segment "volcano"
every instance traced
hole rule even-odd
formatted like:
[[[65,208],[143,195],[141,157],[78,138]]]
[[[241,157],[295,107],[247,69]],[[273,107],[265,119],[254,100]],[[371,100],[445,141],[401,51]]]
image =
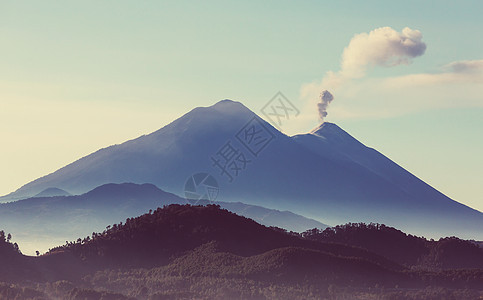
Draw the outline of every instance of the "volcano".
[[[48,175],[28,183],[16,191],[1,198],[3,202],[29,198],[49,188],[54,187],[78,195],[104,184],[129,182],[139,184],[150,183],[168,192],[182,196],[187,179],[198,173],[211,174],[219,184],[217,201],[246,203],[281,210],[288,210],[317,220],[326,224],[337,224],[349,222],[378,222],[399,228],[413,234],[435,237],[455,235],[462,238],[483,239],[483,217],[482,213],[453,200],[433,188],[382,154],[360,142],[335,124],[325,123],[309,133],[292,136],[285,135],[259,117],[239,102],[223,100],[210,107],[198,107],[161,129],[122,144],[107,147],[80,159]]]

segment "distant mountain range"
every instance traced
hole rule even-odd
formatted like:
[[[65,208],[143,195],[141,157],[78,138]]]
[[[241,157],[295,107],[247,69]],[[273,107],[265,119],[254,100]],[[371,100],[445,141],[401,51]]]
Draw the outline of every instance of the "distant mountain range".
[[[463,254],[471,252],[473,258],[481,262],[483,250],[472,243],[459,240],[450,246],[443,241],[435,242],[435,249],[439,249],[434,258],[449,251],[458,254],[452,257],[452,266],[428,268],[418,263],[406,266],[384,256],[353,245],[361,242],[358,236],[375,237],[380,233],[389,240],[375,238],[373,247],[383,249],[396,239],[402,249],[412,249],[414,242],[409,237],[392,228],[363,224],[338,227],[322,232],[308,232],[302,235],[266,227],[214,205],[196,206],[173,204],[111,226],[106,230],[52,249],[49,253],[36,257],[24,256],[0,233],[0,297],[20,299],[149,299],[275,299],[368,298],[421,298],[430,295],[432,299],[474,299],[481,293],[482,269],[460,269],[468,263]],[[400,251],[387,251],[384,253],[398,258]],[[345,242],[323,241],[322,237]],[[357,235],[350,234],[355,230]]]
[[[102,149],[60,169],[53,173],[29,183],[1,199],[5,202],[32,197],[52,186],[73,194],[83,194],[103,184],[130,182],[140,184],[151,183],[166,191],[183,196],[185,183],[191,175],[201,172],[212,174],[220,186],[218,200],[225,202],[238,202],[289,211],[312,218],[324,223],[335,224],[350,222],[378,222],[397,227],[414,234],[436,237],[455,235],[464,238],[483,239],[483,214],[449,198],[422,181],[377,151],[363,145],[335,124],[325,123],[310,133],[287,137],[237,101],[223,100],[212,106],[196,108],[158,131],[121,144]]]
[[[14,235],[22,250],[32,254],[37,250],[44,252],[48,249],[65,241],[79,237],[89,235],[93,232],[102,230],[108,225],[126,220],[128,218],[135,217],[168,204],[187,204],[187,200],[163,191],[151,184],[141,185],[130,183],[122,184],[107,184],[96,188],[84,194],[76,196],[64,196],[36,197],[13,202],[0,204],[0,229],[6,230]],[[215,202],[222,207],[268,226],[275,226],[286,229],[300,232],[312,228],[326,228],[326,225],[314,220],[286,211],[280,211],[253,205],[238,203]]]

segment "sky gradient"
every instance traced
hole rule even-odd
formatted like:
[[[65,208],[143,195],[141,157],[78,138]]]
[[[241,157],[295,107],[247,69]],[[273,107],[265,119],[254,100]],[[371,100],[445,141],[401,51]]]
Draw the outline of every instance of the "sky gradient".
[[[119,143],[156,130],[197,106],[209,106],[224,98],[240,101],[257,113],[280,90],[301,112],[300,116],[284,123],[281,130],[290,135],[309,131],[318,124],[316,94],[323,88],[329,88],[335,98],[328,108],[327,121],[336,123],[365,144],[376,149],[451,198],[483,211],[483,132],[483,73],[479,63],[483,58],[483,21],[480,16],[483,6],[482,1],[408,1],[393,3],[382,1],[340,1],[327,3],[320,1],[243,1],[172,2],[156,1],[84,1],[76,3],[25,1],[0,1],[0,194],[7,194],[28,182],[53,171],[100,148]],[[389,27],[400,34],[406,27],[419,31],[426,46],[424,53],[410,58],[409,63],[391,66],[378,64],[369,59],[363,76],[350,79],[339,85],[327,87],[327,72],[337,73],[341,70],[342,54],[356,35],[369,32],[382,27]],[[476,68],[462,71],[454,68],[454,63],[465,61]],[[378,48],[359,46],[357,53],[367,53],[369,48],[378,56]]]

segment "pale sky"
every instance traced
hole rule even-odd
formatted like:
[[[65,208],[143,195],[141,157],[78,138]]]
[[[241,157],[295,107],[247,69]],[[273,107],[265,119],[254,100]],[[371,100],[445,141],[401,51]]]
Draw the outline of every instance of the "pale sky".
[[[327,121],[334,122],[367,145],[376,149],[451,198],[483,211],[483,38],[482,1],[476,1],[330,1],[214,1],[196,2],[172,1],[83,1],[79,2],[47,1],[0,1],[0,195],[7,194],[28,182],[53,171],[100,148],[119,143],[156,130],[197,106],[209,106],[222,99],[238,100],[257,113],[280,90],[302,111],[298,117],[284,123],[282,129],[286,134],[306,133],[318,124],[315,94],[326,87],[336,96],[328,109]],[[416,41],[413,49],[402,48],[378,35],[383,27],[396,38],[409,34],[410,42]],[[401,50],[408,49],[406,64],[395,63]],[[384,54],[395,54],[386,61]],[[422,54],[419,48],[423,43],[426,47]],[[342,60],[345,47],[350,49]]]

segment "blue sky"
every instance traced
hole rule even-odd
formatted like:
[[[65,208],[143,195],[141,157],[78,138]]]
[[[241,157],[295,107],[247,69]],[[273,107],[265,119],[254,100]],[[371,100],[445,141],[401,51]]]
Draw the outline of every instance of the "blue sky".
[[[483,157],[483,83],[481,71],[464,75],[448,72],[447,64],[464,61],[477,62],[483,60],[483,22],[480,16],[483,6],[482,1],[363,1],[243,1],[170,2],[156,1],[84,1],[75,3],[55,1],[0,1],[0,134],[2,138],[0,153],[0,194],[7,194],[29,181],[51,172],[102,147],[121,142],[158,129],[196,106],[207,106],[226,98],[240,101],[257,113],[277,91],[281,91],[302,111],[300,116],[285,123],[281,129],[288,134],[307,132],[317,125],[316,100],[302,92],[308,86],[315,91],[325,87],[321,83],[328,71],[340,71],[342,53],[356,35],[384,27],[400,32],[406,27],[419,31],[427,48],[423,55],[411,58],[411,63],[390,67],[378,66],[368,67],[363,77],[351,80],[333,91],[335,99],[329,107],[327,121],[336,123],[367,145],[375,148],[455,200],[483,211]]]

